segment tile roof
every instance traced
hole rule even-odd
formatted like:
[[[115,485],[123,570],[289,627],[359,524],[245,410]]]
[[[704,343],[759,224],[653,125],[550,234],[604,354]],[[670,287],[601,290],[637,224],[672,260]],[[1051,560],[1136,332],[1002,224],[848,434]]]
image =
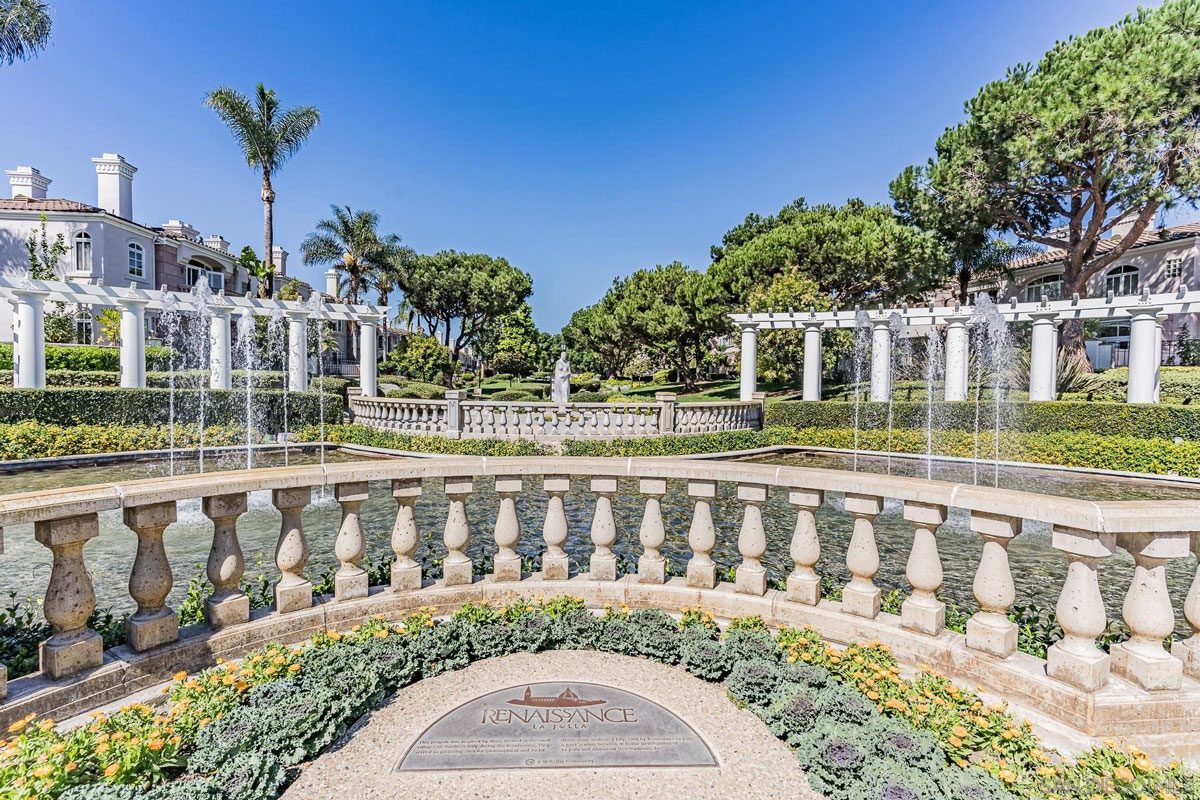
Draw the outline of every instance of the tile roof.
[[[70,200],[58,198],[35,199],[22,195],[12,198],[0,198],[0,210],[50,211],[55,212],[89,212],[94,213],[102,210],[97,207]]]
[[[1144,231],[1133,246],[1133,248],[1190,238],[1200,237],[1200,220],[1171,227]],[[1014,268],[1024,268],[1047,264],[1062,260],[1065,255],[1065,250],[1054,248],[1038,254],[1014,261],[1010,266]],[[1096,256],[1102,255],[1115,247],[1121,239],[1115,237],[1102,239],[1096,243]]]

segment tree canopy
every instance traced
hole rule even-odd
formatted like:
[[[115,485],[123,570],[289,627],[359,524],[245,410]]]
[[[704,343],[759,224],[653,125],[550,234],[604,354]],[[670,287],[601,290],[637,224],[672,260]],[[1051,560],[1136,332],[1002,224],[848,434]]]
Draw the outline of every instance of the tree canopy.
[[[997,229],[1010,232],[1027,241],[1063,250],[1064,290],[1086,296],[1088,279],[1118,260],[1143,234],[1161,209],[1200,199],[1200,168],[1196,160],[1200,128],[1200,0],[1172,0],[1155,9],[1141,9],[1118,24],[1058,43],[1037,63],[1012,66],[1004,78],[985,85],[966,105],[967,120],[947,130],[936,142],[935,155],[924,165],[905,170],[892,184],[893,195],[905,210],[934,227],[957,218],[979,231]],[[1064,342],[1076,358],[1083,352],[1082,325],[1068,324]],[[1096,245],[1110,232],[1116,245],[1101,252]]]

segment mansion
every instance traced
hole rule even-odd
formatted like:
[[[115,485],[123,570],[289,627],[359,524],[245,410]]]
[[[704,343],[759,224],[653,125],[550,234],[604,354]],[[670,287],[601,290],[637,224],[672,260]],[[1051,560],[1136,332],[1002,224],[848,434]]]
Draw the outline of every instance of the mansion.
[[[1174,293],[1185,287],[1194,289],[1200,286],[1200,221],[1145,231],[1137,243],[1110,267],[1090,279],[1087,294],[1091,297],[1134,295],[1146,290],[1153,294]],[[1053,249],[1013,262],[1011,277],[970,286],[972,291],[987,291],[1001,298],[1014,298],[1020,302],[1064,299],[1062,250]],[[1092,324],[1087,329],[1087,347],[1089,358],[1096,369],[1127,366],[1130,331],[1129,320]],[[1175,342],[1180,331],[1185,325],[1192,337],[1200,336],[1200,314],[1174,315],[1163,322],[1162,364],[1176,364]],[[1096,254],[1103,255],[1128,228],[1119,226],[1113,229],[1113,235],[1099,243]]]
[[[30,165],[6,171],[11,187],[11,198],[0,198],[0,274],[11,277],[28,274],[30,266],[29,243],[35,237],[40,243],[43,220],[47,241],[52,245],[60,235],[67,252],[59,256],[55,269],[61,280],[117,286],[187,292],[200,281],[206,282],[214,293],[258,296],[258,281],[240,264],[239,255],[220,234],[203,235],[188,223],[175,218],[156,226],[134,221],[133,184],[137,168],[117,153],[107,153],[91,159],[98,179],[95,204],[48,196],[51,179]],[[332,322],[339,355],[329,366],[339,373],[357,375],[356,344],[346,322]],[[95,317],[103,309],[74,308],[74,344],[100,343],[101,329]],[[274,292],[293,281],[287,274],[287,250],[273,246]],[[12,342],[13,324],[10,304],[0,303],[0,341]],[[158,339],[156,314],[145,315],[148,339]],[[301,300],[307,300],[314,290],[304,281],[295,281]],[[332,280],[326,275],[326,290],[336,299],[336,272]],[[388,338],[395,340],[401,333],[389,328]],[[381,353],[393,342],[380,342]]]

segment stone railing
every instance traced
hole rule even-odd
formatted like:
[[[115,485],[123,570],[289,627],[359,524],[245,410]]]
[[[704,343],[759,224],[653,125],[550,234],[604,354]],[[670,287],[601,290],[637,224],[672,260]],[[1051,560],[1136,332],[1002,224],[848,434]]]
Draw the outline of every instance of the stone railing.
[[[443,435],[452,438],[485,438],[555,440],[582,438],[614,438],[761,429],[763,417],[761,396],[749,402],[727,402],[679,404],[672,393],[656,393],[655,402],[604,403],[570,403],[465,401],[465,392],[454,390],[446,393],[447,400],[424,400],[351,396],[349,402],[354,421],[373,428],[406,433]]]
[[[0,709],[0,726],[29,712],[75,714],[162,681],[177,669],[195,669],[269,641],[299,642],[324,629],[344,629],[377,613],[394,616],[427,604],[446,614],[464,602],[575,594],[592,607],[624,602],[633,607],[701,607],[722,618],[759,613],[769,624],[810,625],[834,642],[881,641],[907,664],[926,664],[1088,735],[1134,737],[1148,752],[1200,755],[1200,634],[1163,648],[1176,623],[1165,576],[1167,562],[1200,551],[1200,501],[1094,502],[920,479],[769,465],[660,459],[571,459],[540,457],[373,461],[153,479],[0,497],[0,527],[33,524],[33,535],[54,557],[43,609],[54,634],[40,647],[41,673],[12,680]],[[1065,635],[1042,660],[1017,650],[1017,626],[1007,617],[1016,595],[1006,549],[1028,520],[1052,526],[1052,546],[1068,561],[1056,613]],[[127,585],[138,610],[126,622],[127,644],[102,654],[101,637],[86,624],[96,602],[83,546],[99,533],[98,514],[119,510],[138,545]],[[176,614],[166,603],[173,581],[162,532],[176,519],[177,501],[199,498],[214,527],[206,574],[214,589],[203,605],[207,623],[180,630]],[[237,525],[251,491],[269,492],[282,517],[276,555],[275,608],[252,611],[240,585],[244,566]],[[954,509],[969,516],[969,529],[983,541],[972,589],[979,607],[962,635],[946,630],[938,529]],[[882,613],[875,522],[887,500],[898,501],[913,531],[912,548],[901,555],[912,590],[898,615]],[[382,480],[397,503],[389,543],[395,555],[387,587],[370,587],[362,562],[368,545],[359,510]],[[846,552],[832,554],[851,574],[838,602],[823,598],[816,566],[826,548],[816,515],[828,492],[845,496],[838,506],[853,522]],[[1107,622],[1098,567],[1120,547],[1135,561],[1122,612],[1130,636],[1104,653],[1095,645]],[[449,505],[440,536],[445,552],[441,577],[431,580],[415,557],[423,536],[413,507],[430,479],[438,481]],[[763,560],[769,546],[762,510],[770,490],[785,492],[796,518],[787,528],[786,560],[792,567],[780,589],[769,588]],[[722,583],[713,556],[717,544],[718,484],[734,485],[741,516],[735,581]],[[670,481],[682,481],[691,504],[685,577],[670,577],[663,551],[669,534],[682,541],[661,505]],[[614,548],[620,534],[612,505],[619,481],[645,498],[637,535],[636,570],[622,575]],[[315,598],[305,572],[311,537],[332,537],[338,562],[332,597]],[[317,487],[329,487],[342,512],[339,530],[304,530],[302,514]],[[571,541],[564,499],[574,480],[594,495],[585,547]],[[493,489],[499,501],[489,542],[474,541],[467,510],[476,489]],[[516,504],[523,491],[547,498],[539,530],[522,530]],[[1200,628],[1200,578],[1182,609],[1193,628]],[[521,553],[541,556],[541,572],[523,574]]]

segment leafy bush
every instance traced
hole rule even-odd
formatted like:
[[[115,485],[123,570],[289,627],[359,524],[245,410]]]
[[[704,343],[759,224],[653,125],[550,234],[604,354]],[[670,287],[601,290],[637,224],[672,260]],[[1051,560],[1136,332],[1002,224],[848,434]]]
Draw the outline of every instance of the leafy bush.
[[[778,694],[763,711],[762,717],[773,734],[794,747],[822,715],[812,690],[797,684],[785,684]]]
[[[486,399],[496,402],[540,402],[540,398],[528,392],[514,389],[508,389],[493,394]]]
[[[541,400],[545,400],[548,394],[549,387],[546,383],[528,382],[520,382],[512,384],[508,389],[512,391],[523,391]]]
[[[812,788],[830,800],[848,800],[850,790],[857,782],[871,752],[871,746],[860,726],[826,719],[821,721],[797,742],[795,752]]]
[[[120,349],[116,347],[105,347],[89,345],[61,345],[47,344],[45,348],[45,367],[47,371],[57,370],[120,372]],[[146,363],[148,371],[168,369],[170,349],[165,347],[146,346]],[[13,370],[13,343],[0,343],[0,370]]]
[[[748,660],[760,660],[775,661],[779,660],[780,651],[775,641],[770,634],[763,630],[741,629],[731,629],[724,641],[724,646],[730,663]]]
[[[399,344],[391,350],[383,364],[383,371],[403,375],[415,380],[430,383],[440,382],[452,369],[450,351],[434,337],[424,334],[411,333],[401,338]]]
[[[605,402],[608,395],[608,392],[594,391],[578,391],[570,395],[570,401],[577,403],[598,403]]]
[[[570,456],[599,457],[629,457],[683,455],[697,453],[706,453],[759,448],[772,443],[764,432],[747,430],[712,433],[646,437],[593,441],[576,439],[563,442],[563,453]]]
[[[875,708],[861,693],[840,684],[834,683],[821,690],[817,696],[817,706],[823,716],[838,722],[861,725],[869,721],[875,714]]]
[[[64,426],[29,421],[10,424],[0,424],[0,461],[86,454],[168,449],[171,441],[169,426],[131,425],[80,425]],[[228,426],[213,426],[205,429],[205,446],[244,445],[246,440],[244,429]],[[199,427],[194,425],[176,425],[174,445],[179,448],[197,447],[199,440]],[[3,612],[0,610],[0,626],[3,626]]]
[[[152,425],[169,423],[171,394],[167,389],[94,388],[90,389],[0,389],[0,422],[34,421],[62,425],[107,423]],[[175,421],[191,423],[198,421],[202,396],[205,404],[204,417],[206,425],[223,425],[245,423],[245,391],[231,390],[202,392],[189,389],[174,391]],[[334,394],[288,393],[288,427],[294,428],[320,420],[322,402],[326,421],[341,420],[342,399]],[[283,430],[284,394],[281,390],[261,390],[254,393],[256,423],[271,433]]]
[[[555,638],[564,649],[595,649],[603,628],[602,620],[588,610],[578,610],[559,616],[555,621]]]
[[[438,436],[425,436],[405,434],[378,430],[361,425],[342,425],[325,426],[325,441],[332,443],[349,443],[395,450],[445,454],[503,456],[538,455],[542,453],[542,448],[534,442],[525,440],[473,439],[456,440]],[[304,442],[320,441],[320,428],[312,425],[295,430],[298,440]]]
[[[653,383],[662,385],[663,384],[667,384],[670,380],[673,371],[666,369],[661,369],[654,372],[652,378]]]
[[[680,649],[680,664],[694,675],[707,681],[721,681],[728,674],[729,664],[726,652],[717,640],[685,634],[685,638]]]
[[[903,763],[885,758],[874,758],[867,763],[856,785],[852,786],[848,794],[849,800],[944,800],[944,795],[931,773],[915,769]]]
[[[735,662],[727,679],[730,696],[739,702],[753,708],[765,708],[775,695],[783,678],[781,668],[776,660],[754,659]]]

